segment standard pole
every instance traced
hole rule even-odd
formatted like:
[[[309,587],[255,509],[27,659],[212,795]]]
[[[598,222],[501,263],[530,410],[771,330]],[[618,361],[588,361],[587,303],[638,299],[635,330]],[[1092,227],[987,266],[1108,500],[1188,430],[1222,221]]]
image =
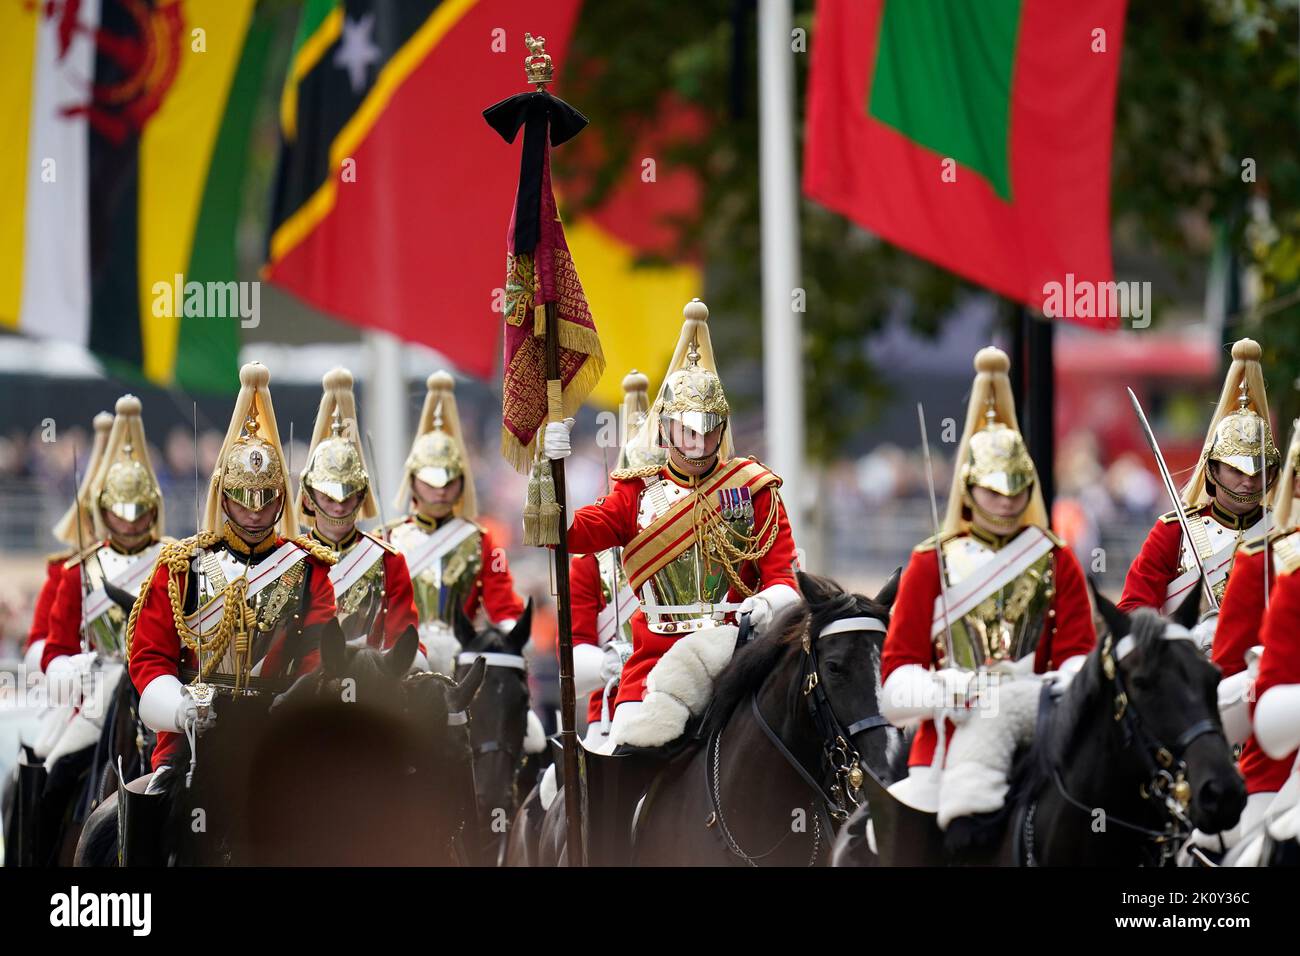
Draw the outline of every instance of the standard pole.
[[[1028,433],[1025,438],[1039,477],[1045,506],[1050,520],[1054,499],[1054,477],[1055,443],[1054,427],[1055,387],[1054,342],[1055,322],[1033,316],[1028,309],[1021,308],[1025,337],[1027,391],[1024,402]]]
[[[580,789],[578,743],[576,728],[576,703],[573,673],[573,652],[567,536],[568,519],[564,460],[552,460],[551,467],[556,497],[559,505],[558,542],[554,548],[561,703],[561,739],[564,757],[563,776],[565,791],[568,859],[571,866],[585,866],[585,849],[581,819],[582,794]],[[556,308],[555,303],[547,303],[545,307],[546,325],[546,374],[549,382],[557,382],[561,379]],[[560,410],[552,409],[551,421]]]
[[[800,537],[811,532],[812,522],[805,520],[811,500],[803,473],[805,458],[804,403],[801,321],[804,295],[801,291],[797,170],[795,158],[794,89],[791,0],[758,0],[758,62],[760,105],[760,141],[764,410],[768,462],[790,491],[788,516],[796,542],[804,541],[803,548],[815,550],[815,542]]]
[[[403,358],[400,340],[387,332],[369,331],[364,334],[368,367],[366,375],[364,393],[366,417],[365,424],[373,439],[373,454],[378,460],[372,463],[372,470],[380,477],[396,482],[403,471],[407,425],[406,381],[403,371]],[[395,485],[387,488],[376,487],[376,496],[386,499],[397,490]]]

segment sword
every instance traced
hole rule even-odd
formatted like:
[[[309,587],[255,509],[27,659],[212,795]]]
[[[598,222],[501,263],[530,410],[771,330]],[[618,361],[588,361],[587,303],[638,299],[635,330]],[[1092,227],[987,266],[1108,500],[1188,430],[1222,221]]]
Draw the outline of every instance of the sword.
[[[79,576],[82,585],[81,606],[81,625],[80,636],[82,653],[89,652],[85,600],[86,595],[90,593],[91,589],[86,571],[84,555],[85,549],[83,534],[83,517],[81,508],[79,471],[77,465],[77,450],[74,442],[73,468],[74,474],[74,505],[76,512],[76,517],[79,563]]]
[[[195,682],[189,686],[190,693],[195,701],[197,714],[200,719],[206,717],[215,695],[215,686],[207,684],[203,678],[204,673],[202,654],[202,612],[198,617],[199,636],[196,645],[196,653],[198,665],[198,674]],[[195,477],[195,497],[196,535],[202,532],[201,523],[199,453],[197,442],[197,401],[193,405],[193,438]],[[187,780],[187,786],[192,779],[196,758],[196,742],[191,741],[191,764]],[[196,577],[195,584],[196,599],[201,606],[202,597]]]
[[[370,456],[370,465],[373,476],[373,485],[381,490],[375,497],[379,512],[381,536],[386,543],[390,540],[390,534],[384,513],[382,485],[378,478],[376,467],[376,459],[373,449],[373,443],[370,430],[366,430],[366,437],[367,450]]]
[[[1168,468],[1148,420],[1133,390],[1128,388],[1128,394],[1145,436],[1154,456],[1158,469],[1166,490],[1174,506],[1174,510],[1200,576],[1205,594],[1212,610],[1218,612],[1219,604],[1208,578],[1201,555],[1196,546],[1189,522]]]
[[[938,566],[941,606],[944,620],[946,658],[948,666],[956,667],[955,649],[948,609],[945,562],[940,537],[941,531],[938,514],[934,475],[922,402],[918,402],[917,407],[923,453],[927,475],[930,507],[935,539],[935,547]]]

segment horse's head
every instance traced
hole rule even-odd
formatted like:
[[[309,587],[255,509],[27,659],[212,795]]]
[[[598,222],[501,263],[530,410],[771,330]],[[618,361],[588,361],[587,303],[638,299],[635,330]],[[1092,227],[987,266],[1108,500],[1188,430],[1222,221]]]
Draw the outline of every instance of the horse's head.
[[[887,784],[892,782],[892,769],[903,745],[903,734],[880,715],[881,656],[892,604],[897,592],[899,574],[897,570],[874,599],[845,592],[832,581],[801,572],[797,575],[807,610],[807,630],[802,642],[806,673],[802,695],[810,701],[819,732],[831,741],[841,735],[870,771]],[[832,753],[832,761],[838,760],[842,754]]]
[[[1124,750],[1148,779],[1144,792],[1166,788],[1186,806],[1191,822],[1204,832],[1216,833],[1234,826],[1246,802],[1245,788],[1222,730],[1217,702],[1218,668],[1203,657],[1188,630],[1196,621],[1199,592],[1194,591],[1170,619],[1161,618],[1155,611],[1143,609],[1129,616],[1098,594],[1097,603],[1110,632],[1085,664],[1102,693],[1111,698],[1113,722],[1127,745]]]
[[[524,757],[523,749],[530,703],[526,667],[522,653],[530,638],[532,607],[531,600],[509,633],[492,626],[477,634],[458,608],[454,616],[454,628],[462,646],[456,668],[456,678],[462,682],[479,660],[487,666],[471,710],[470,736],[474,754],[474,773],[481,820],[488,821],[501,811],[508,820],[516,807],[515,781]]]
[[[385,651],[365,646],[359,647],[349,645],[336,618],[323,625],[319,637],[320,664],[316,669],[298,679],[288,690],[277,696],[272,705],[272,711],[304,702],[332,697],[347,703],[361,703],[372,707],[391,709],[399,705],[400,698],[395,692],[398,683],[409,670],[418,647],[418,636],[415,627],[408,627],[391,648]]]

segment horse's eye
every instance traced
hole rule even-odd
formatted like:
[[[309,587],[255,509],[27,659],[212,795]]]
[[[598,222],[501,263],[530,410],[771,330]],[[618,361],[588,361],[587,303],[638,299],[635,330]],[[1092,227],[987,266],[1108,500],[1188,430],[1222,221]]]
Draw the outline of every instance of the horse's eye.
[[[1149,691],[1154,687],[1156,682],[1154,677],[1144,674],[1136,675],[1132,678],[1132,682],[1136,689],[1144,691]]]
[[[838,676],[843,674],[845,672],[845,668],[837,661],[829,661],[826,665],[826,669],[830,674]]]

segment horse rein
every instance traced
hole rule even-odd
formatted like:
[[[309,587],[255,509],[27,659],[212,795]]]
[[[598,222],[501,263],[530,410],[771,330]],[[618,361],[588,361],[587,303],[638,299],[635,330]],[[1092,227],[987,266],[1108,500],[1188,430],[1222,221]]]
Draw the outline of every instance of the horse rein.
[[[495,667],[520,671],[526,681],[528,668],[526,659],[521,655],[496,652],[483,652],[463,651],[457,654],[456,663],[457,676],[461,673],[462,668],[468,669],[481,658],[489,668]],[[522,740],[519,748],[506,748],[498,740],[489,740],[472,747],[473,756],[477,757],[498,752],[505,753],[515,764],[521,764]]]
[[[814,849],[808,865],[814,865],[819,851],[822,817],[831,834],[863,802],[857,795],[864,778],[860,755],[850,742],[853,735],[862,731],[889,726],[888,720],[877,714],[855,721],[845,729],[835,715],[822,683],[817,647],[821,639],[841,634],[874,632],[885,633],[886,627],[878,618],[864,616],[854,616],[831,621],[814,637],[806,626],[801,643],[803,653],[799,681],[815,729],[822,739],[822,763],[833,782],[828,790],[811,775],[765,720],[757,703],[757,691],[749,696],[752,716],[772,746],[817,796],[815,807],[821,814],[814,816]],[[752,866],[758,865],[753,861],[776,851],[777,846],[758,857],[745,854],[731,835],[722,816],[719,770],[722,727],[710,736],[706,753],[712,752],[713,774],[710,796],[716,820],[728,849]]]
[[[1106,821],[1146,837],[1159,847],[1161,864],[1172,856],[1170,846],[1184,828],[1190,832],[1191,824],[1185,812],[1190,800],[1190,787],[1185,778],[1186,766],[1183,756],[1193,742],[1206,734],[1224,735],[1221,726],[1211,718],[1201,719],[1185,730],[1171,746],[1167,746],[1157,737],[1147,731],[1135,707],[1131,706],[1122,673],[1117,665],[1137,646],[1131,636],[1126,636],[1116,643],[1108,634],[1101,649],[1102,671],[1114,688],[1113,718],[1120,726],[1125,749],[1135,747],[1149,776],[1139,787],[1139,794],[1144,801],[1151,803],[1168,816],[1165,827],[1158,830],[1136,824],[1104,811]],[[1066,790],[1059,766],[1052,766],[1052,779],[1059,794],[1075,808],[1091,814],[1098,808],[1084,805]],[[1162,639],[1191,639],[1185,629],[1170,625],[1173,634]],[[1036,865],[1031,850],[1030,865]]]

